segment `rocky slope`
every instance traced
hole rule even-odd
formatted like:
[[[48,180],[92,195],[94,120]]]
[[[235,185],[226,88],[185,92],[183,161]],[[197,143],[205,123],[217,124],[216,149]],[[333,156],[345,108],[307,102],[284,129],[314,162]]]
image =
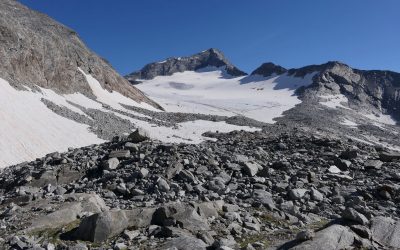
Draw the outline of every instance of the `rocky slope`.
[[[328,136],[314,137],[307,131],[289,129],[275,124],[255,133],[237,132],[226,134],[207,134],[218,138],[217,142],[209,142],[196,145],[172,145],[148,140],[144,131],[138,131],[127,137],[116,138],[111,142],[49,155],[36,161],[5,169],[1,172],[0,187],[0,243],[3,248],[22,249],[226,249],[400,249],[399,217],[400,179],[399,167],[400,155],[383,149],[348,140],[341,140]]]
[[[315,99],[322,96],[331,95],[343,95],[348,101],[349,108],[377,114],[389,115],[398,120],[400,117],[400,99],[399,95],[400,87],[400,73],[390,71],[370,70],[362,70],[354,69],[340,62],[330,62],[320,65],[312,65],[297,69],[292,69],[288,70],[272,63],[265,63],[253,72],[252,75],[261,75],[268,77],[274,74],[279,75],[286,74],[298,77],[303,77],[308,74],[315,73],[312,84],[304,89],[303,95],[301,95],[301,99]]]
[[[139,83],[141,79],[146,80],[152,79],[157,76],[166,76],[171,75],[178,72],[190,71],[194,71],[209,67],[214,67],[221,68],[225,69],[226,73],[232,76],[242,76],[247,74],[240,70],[229,62],[225,57],[222,52],[216,49],[212,48],[205,51],[187,57],[169,58],[162,62],[151,63],[146,65],[139,71],[134,72],[126,76],[126,77],[131,83],[135,84]]]
[[[138,102],[146,102],[158,108],[157,104],[150,100],[138,90],[130,85],[128,81],[115,72],[107,62],[89,50],[74,31],[62,25],[43,14],[33,11],[14,0],[1,0],[0,5],[0,55],[2,59],[0,63],[0,77],[16,88],[21,89],[25,86],[35,90],[39,87],[53,90],[60,94],[82,93],[90,97],[94,98],[93,92],[87,83],[85,78],[78,69],[79,67],[86,73],[90,74],[100,82],[101,86],[109,91],[116,91]]]

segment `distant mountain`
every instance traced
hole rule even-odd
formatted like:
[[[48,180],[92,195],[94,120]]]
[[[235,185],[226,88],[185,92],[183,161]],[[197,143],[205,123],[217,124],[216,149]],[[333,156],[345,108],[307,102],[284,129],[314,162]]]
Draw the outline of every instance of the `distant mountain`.
[[[363,110],[367,112],[381,113],[390,115],[398,120],[400,119],[400,73],[390,71],[374,70],[362,70],[354,69],[342,62],[332,61],[327,63],[319,65],[312,65],[296,69],[286,69],[272,63],[265,63],[251,73],[254,75],[261,75],[265,77],[284,74],[296,77],[303,77],[309,74],[314,74],[313,81],[309,86],[302,88],[303,92],[301,99],[314,98],[317,96],[332,95],[344,95],[348,100],[348,104],[350,108]]]
[[[178,72],[190,71],[194,71],[202,69],[209,67],[213,67],[222,68],[226,71],[226,73],[232,76],[243,76],[247,74],[236,67],[227,60],[221,51],[213,48],[206,50],[188,57],[177,57],[169,58],[162,62],[157,62],[148,64],[138,71],[132,73],[126,76],[126,77],[131,83],[135,84],[143,80],[148,80],[152,79],[157,76],[168,76]]]

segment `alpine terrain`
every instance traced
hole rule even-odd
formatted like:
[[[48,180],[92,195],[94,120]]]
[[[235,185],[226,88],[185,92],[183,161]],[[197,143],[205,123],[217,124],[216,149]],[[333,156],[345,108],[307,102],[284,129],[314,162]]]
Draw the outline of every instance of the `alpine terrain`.
[[[0,0],[0,249],[26,250],[145,249],[195,250],[264,249],[400,249],[400,107],[400,73],[377,70],[359,70],[337,61],[291,69],[267,62],[248,74],[232,64],[222,52],[213,48],[188,56],[176,57],[149,64],[125,77],[120,76],[107,61],[89,50],[75,32],[45,15],[29,9],[15,0]]]

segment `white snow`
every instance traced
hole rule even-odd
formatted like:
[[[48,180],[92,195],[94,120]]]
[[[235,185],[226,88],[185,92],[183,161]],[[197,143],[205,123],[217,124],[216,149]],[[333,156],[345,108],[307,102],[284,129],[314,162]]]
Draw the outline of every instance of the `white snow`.
[[[325,100],[318,102],[321,104],[327,107],[335,109],[341,107],[339,108],[349,109],[348,107],[343,105],[348,103],[348,101],[347,97],[341,94],[337,94],[339,95],[330,95],[318,96],[323,99]]]
[[[225,122],[215,122],[203,120],[199,120],[180,123],[178,123],[178,130],[171,127],[157,126],[153,124],[140,120],[136,119],[120,114],[115,114],[122,118],[130,121],[138,127],[144,128],[149,134],[150,138],[159,140],[164,142],[175,143],[182,143],[195,144],[200,143],[206,140],[214,140],[209,138],[202,136],[202,134],[209,131],[214,132],[219,131],[217,132],[225,133],[230,132],[236,130],[241,130],[248,131],[252,132],[261,130],[262,129],[245,126],[239,126],[228,124]]]
[[[89,131],[88,126],[80,124],[60,116],[54,113],[41,102],[41,98],[46,98],[58,104],[61,104],[77,111],[67,103],[64,98],[49,90],[42,90],[44,93],[27,91],[19,91],[10,86],[8,82],[0,78],[0,133],[1,137],[0,144],[0,168],[25,161],[31,161],[38,157],[43,157],[45,154],[56,151],[65,151],[70,147],[80,147],[96,143],[104,142]]]
[[[111,92],[103,88],[102,87],[98,81],[92,75],[88,74],[85,73],[82,69],[78,68],[79,71],[85,76],[88,83],[93,93],[97,98],[97,101],[108,105],[113,108],[121,110],[126,110],[119,104],[123,104],[152,110],[156,110],[155,108],[150,105],[146,103],[139,103],[115,91]]]
[[[396,121],[389,115],[379,114],[381,115],[369,114],[361,114],[364,116],[370,119],[379,123],[381,123],[389,125],[396,125]]]
[[[81,124],[58,115],[46,107],[40,99],[44,98],[77,113],[85,115],[85,113],[71,103],[79,105],[85,108],[97,109],[106,112],[110,112],[130,121],[138,127],[142,127],[149,131],[151,138],[167,142],[199,143],[205,140],[212,139],[202,136],[203,132],[211,131],[228,132],[236,130],[256,131],[260,129],[243,126],[230,125],[224,122],[215,122],[200,120],[178,124],[178,129],[170,127],[160,127],[153,124],[126,116],[106,109],[102,104],[106,104],[116,109],[139,116],[146,117],[145,115],[125,109],[120,103],[160,112],[148,104],[138,103],[116,92],[110,92],[102,88],[99,82],[89,74],[85,74],[81,71],[85,76],[96,98],[95,101],[79,93],[60,95],[51,90],[42,88],[35,93],[26,87],[26,91],[20,91],[13,88],[7,81],[0,79],[0,133],[1,137],[0,144],[0,168],[26,161],[30,161],[56,151],[65,151],[70,147],[80,147],[105,142],[91,132],[87,125]]]
[[[274,118],[281,116],[283,112],[302,102],[293,94],[298,87],[311,84],[314,73],[310,74],[303,78],[292,77],[285,74],[266,78],[261,76],[255,76],[228,78],[226,74],[223,70],[202,70],[201,72],[187,71],[174,74],[170,76],[159,76],[151,80],[146,80],[136,86],[168,111],[173,112],[197,113],[228,116],[243,115],[261,121],[269,123],[274,123]]]
[[[344,119],[344,121],[340,122],[340,124],[352,127],[357,127],[358,125],[358,124],[354,122],[347,119]]]

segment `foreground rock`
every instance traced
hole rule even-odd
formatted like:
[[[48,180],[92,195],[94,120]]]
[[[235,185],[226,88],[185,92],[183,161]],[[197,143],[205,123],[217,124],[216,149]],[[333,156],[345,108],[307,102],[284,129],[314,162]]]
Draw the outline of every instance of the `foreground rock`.
[[[380,151],[369,145],[333,139],[312,137],[302,133],[276,130],[253,133],[235,132],[228,134],[207,134],[217,138],[217,142],[207,142],[197,145],[165,144],[147,139],[133,143],[132,137],[119,137],[108,143],[70,150],[64,153],[55,153],[35,161],[4,169],[0,176],[0,245],[5,248],[26,249],[37,247],[48,249],[47,242],[54,242],[55,249],[94,249],[98,247],[114,249],[163,249],[174,246],[180,249],[261,249],[281,247],[299,249],[319,249],[324,243],[325,249],[338,249],[348,247],[398,247],[398,225],[399,211],[396,205],[399,193],[399,183],[394,174],[398,172],[399,161],[384,162],[379,168],[364,168],[373,164],[366,159],[378,159]],[[357,147],[357,157],[349,153],[352,162],[333,169],[341,153]]]

